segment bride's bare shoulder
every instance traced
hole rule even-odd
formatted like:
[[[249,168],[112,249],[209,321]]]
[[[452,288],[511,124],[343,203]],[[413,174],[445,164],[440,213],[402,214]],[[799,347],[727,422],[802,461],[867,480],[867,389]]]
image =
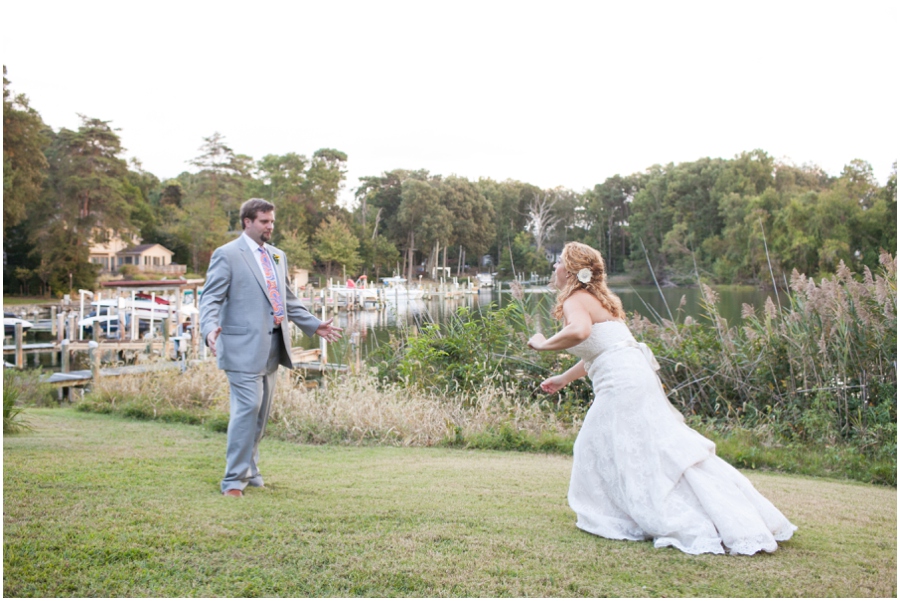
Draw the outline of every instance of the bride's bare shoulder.
[[[599,300],[592,294],[584,290],[577,290],[571,294],[571,296],[564,301],[564,306],[568,303],[578,304],[585,307],[602,306]]]
[[[571,307],[587,312],[590,316],[592,323],[596,323],[617,320],[592,293],[582,290],[580,290],[573,293],[564,303],[564,311],[566,308],[566,303],[572,302]]]

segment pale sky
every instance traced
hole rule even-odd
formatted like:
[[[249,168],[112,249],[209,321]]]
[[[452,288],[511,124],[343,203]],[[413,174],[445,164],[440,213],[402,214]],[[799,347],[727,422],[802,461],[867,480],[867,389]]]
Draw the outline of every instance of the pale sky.
[[[817,164],[834,176],[855,157],[869,161],[880,184],[885,183],[897,154],[897,0],[692,2],[584,1],[501,2],[277,1],[3,1],[2,57],[14,93],[24,93],[51,128],[78,128],[78,113],[113,122],[128,153],[161,180],[195,169],[186,162],[197,156],[204,137],[219,131],[233,151],[258,159],[267,154],[311,154],[319,148],[335,148],[349,154],[345,200],[350,200],[358,178],[397,168],[424,168],[435,174],[522,180],[544,188],[587,189],[615,174],[629,175],[659,163],[693,161],[703,157],[729,157],[758,148],[783,161]]]

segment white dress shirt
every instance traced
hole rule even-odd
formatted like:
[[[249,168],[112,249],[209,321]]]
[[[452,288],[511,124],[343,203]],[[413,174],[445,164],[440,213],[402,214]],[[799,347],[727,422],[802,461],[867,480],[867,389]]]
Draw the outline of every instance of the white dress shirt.
[[[261,247],[265,253],[265,245],[261,246],[245,233],[241,233],[241,237],[247,244],[250,248],[265,281],[265,271],[263,267],[260,252]],[[272,264],[273,272],[274,274],[274,264]],[[270,256],[270,264],[272,260]]]

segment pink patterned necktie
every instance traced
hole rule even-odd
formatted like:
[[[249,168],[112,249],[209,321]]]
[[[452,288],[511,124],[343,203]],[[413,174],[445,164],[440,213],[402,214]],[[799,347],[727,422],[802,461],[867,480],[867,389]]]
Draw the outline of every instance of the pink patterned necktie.
[[[267,285],[268,296],[274,310],[274,322],[276,326],[282,323],[284,316],[284,308],[281,296],[278,290],[273,268],[268,255],[264,248],[260,247],[259,250],[261,254],[261,262]]]

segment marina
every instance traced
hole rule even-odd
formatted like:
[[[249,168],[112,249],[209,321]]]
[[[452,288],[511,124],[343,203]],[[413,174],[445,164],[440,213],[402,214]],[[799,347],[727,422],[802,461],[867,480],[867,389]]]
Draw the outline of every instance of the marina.
[[[45,376],[91,370],[97,358],[101,370],[161,363],[179,366],[213,360],[192,330],[197,317],[194,299],[202,295],[202,280],[195,282],[164,281],[130,287],[121,281],[94,291],[83,291],[58,301],[23,306],[9,305],[5,310],[33,326],[4,338],[5,367],[40,371]],[[293,290],[302,303],[322,319],[334,318],[345,334],[340,341],[330,344],[305,336],[289,323],[294,350],[318,353],[304,356],[297,366],[313,375],[359,369],[368,355],[428,323],[446,323],[463,307],[477,310],[508,305],[518,295],[529,313],[536,315],[546,312],[554,299],[544,279],[520,277],[514,282],[497,282],[489,277],[417,281],[406,289],[421,291],[420,299],[400,294],[400,289],[356,280],[353,287],[328,280]],[[635,311],[654,321],[673,312],[700,318],[703,310],[698,288],[663,288],[665,299],[655,287],[625,286],[611,289],[620,296],[628,313]],[[722,315],[732,324],[739,323],[744,302],[760,307],[768,295],[762,290],[720,289]],[[126,314],[121,334],[118,326],[120,310]],[[120,372],[103,372],[100,377],[113,377]],[[138,327],[132,327],[131,314],[137,317]],[[158,305],[148,310],[148,301]]]
[[[200,318],[195,301],[202,295],[202,280],[121,281],[105,282],[98,291],[79,290],[77,297],[67,295],[58,302],[33,305],[5,314],[4,363],[6,368],[42,370],[42,380],[59,388],[59,399],[68,399],[72,389],[88,386],[98,379],[168,369],[185,369],[196,362],[213,360],[193,331]],[[405,278],[383,278],[383,285],[367,286],[364,278],[343,287],[332,282],[321,288],[309,286],[294,291],[304,305],[323,319],[337,315],[340,323],[351,324],[347,333],[351,346],[356,348],[355,365],[359,365],[360,326],[364,328],[387,323],[388,315],[421,311],[418,303],[439,299],[459,300],[478,291],[477,284],[460,285],[455,279],[407,287]],[[303,337],[293,324],[289,324],[295,345],[292,358],[297,369],[317,373],[348,371],[350,366],[340,362],[330,362],[328,344]],[[314,341],[318,347],[307,348]]]

